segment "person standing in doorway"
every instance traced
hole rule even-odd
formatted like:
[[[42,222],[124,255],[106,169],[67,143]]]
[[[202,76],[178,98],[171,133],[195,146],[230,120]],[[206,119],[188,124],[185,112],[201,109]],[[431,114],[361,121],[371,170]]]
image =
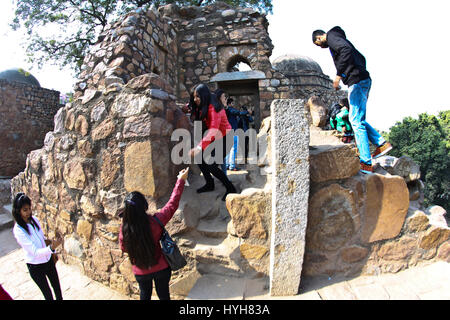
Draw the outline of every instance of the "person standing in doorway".
[[[366,62],[365,58],[353,45],[346,37],[345,33],[338,25],[327,32],[320,30],[315,30],[312,35],[312,39],[314,44],[323,48],[329,48],[337,71],[337,74],[333,83],[333,89],[339,90],[341,81],[350,88],[348,93],[350,106],[349,115],[349,119],[354,132],[356,143],[360,156],[361,173],[373,173],[372,158],[377,158],[387,153],[392,149],[392,145],[383,138],[366,120],[366,107],[372,82],[370,75],[366,68]],[[370,152],[369,141],[377,147],[373,155]]]
[[[25,260],[31,277],[38,286],[44,296],[45,300],[54,300],[51,290],[48,283],[47,278],[49,279],[57,300],[63,299],[58,275],[52,255],[61,243],[61,239],[52,240],[50,245],[46,245],[46,240],[40,224],[37,218],[32,216],[31,199],[23,193],[19,193],[14,197],[12,214],[15,221],[13,229],[13,233],[18,243],[25,250]]]

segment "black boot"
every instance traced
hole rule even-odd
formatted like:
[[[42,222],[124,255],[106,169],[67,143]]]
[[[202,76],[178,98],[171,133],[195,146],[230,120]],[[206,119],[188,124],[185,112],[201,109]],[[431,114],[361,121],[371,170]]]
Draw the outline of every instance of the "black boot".
[[[226,201],[226,198],[228,194],[233,193],[237,193],[237,191],[233,185],[231,185],[227,190],[223,197],[222,196],[222,201]]]
[[[204,186],[198,189],[197,188],[197,193],[202,193],[214,191],[215,188],[214,183],[215,182],[207,182]]]

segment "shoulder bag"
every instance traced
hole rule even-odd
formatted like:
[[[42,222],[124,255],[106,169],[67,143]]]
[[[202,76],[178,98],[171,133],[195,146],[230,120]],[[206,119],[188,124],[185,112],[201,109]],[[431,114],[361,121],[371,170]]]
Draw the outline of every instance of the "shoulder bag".
[[[188,263],[181,253],[175,241],[172,239],[162,223],[156,216],[152,216],[156,220],[163,230],[160,240],[162,251],[169,265],[173,272],[182,268]]]

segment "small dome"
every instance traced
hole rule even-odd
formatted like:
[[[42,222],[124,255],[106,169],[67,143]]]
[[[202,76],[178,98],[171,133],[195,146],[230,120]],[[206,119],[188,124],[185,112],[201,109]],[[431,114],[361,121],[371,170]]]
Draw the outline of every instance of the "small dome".
[[[286,72],[291,73],[289,72],[308,71],[313,71],[317,72],[321,74],[323,73],[321,68],[319,64],[309,57],[297,55],[284,55],[275,59],[272,64],[273,68],[281,72]]]
[[[34,86],[40,87],[40,84],[36,78],[28,72],[22,69],[11,69],[0,72],[0,79],[2,79],[10,81],[14,81]]]

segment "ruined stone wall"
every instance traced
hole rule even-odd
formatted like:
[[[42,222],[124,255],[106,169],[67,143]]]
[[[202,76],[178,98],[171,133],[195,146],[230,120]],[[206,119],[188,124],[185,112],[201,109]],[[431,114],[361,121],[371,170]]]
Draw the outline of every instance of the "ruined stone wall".
[[[28,156],[25,170],[11,181],[13,194],[23,190],[32,200],[33,212],[42,223],[44,232],[50,239],[59,234],[65,239],[61,255],[62,261],[79,265],[88,276],[126,294],[138,292],[129,260],[118,247],[118,237],[121,221],[117,215],[127,193],[140,190],[147,198],[151,212],[155,212],[163,198],[169,194],[175,181],[178,168],[171,163],[170,153],[172,145],[170,138],[172,131],[183,123],[189,125],[186,116],[174,106],[174,101],[164,89],[170,85],[154,73],[133,78],[125,85],[117,84],[115,91],[87,89],[85,94],[59,110],[54,119],[54,130],[47,133],[43,149],[32,151]],[[172,114],[168,122],[165,116]]]
[[[28,153],[32,150],[42,147],[45,134],[53,128],[53,118],[60,106],[59,101],[59,92],[16,82],[10,82],[6,80],[0,80],[0,176],[6,176],[10,177],[15,175],[25,168],[25,161]]]
[[[160,76],[166,86],[162,88],[167,94],[174,95],[177,83],[177,58],[178,52],[177,33],[171,23],[165,19],[161,18],[157,12],[150,10],[146,12],[142,10],[137,10],[123,17],[118,21],[112,24],[99,36],[98,41],[90,50],[85,58],[81,73],[75,87],[75,98],[82,96],[85,90],[92,89],[101,91],[107,89],[114,90],[117,84],[123,84],[140,75],[154,73]]]

